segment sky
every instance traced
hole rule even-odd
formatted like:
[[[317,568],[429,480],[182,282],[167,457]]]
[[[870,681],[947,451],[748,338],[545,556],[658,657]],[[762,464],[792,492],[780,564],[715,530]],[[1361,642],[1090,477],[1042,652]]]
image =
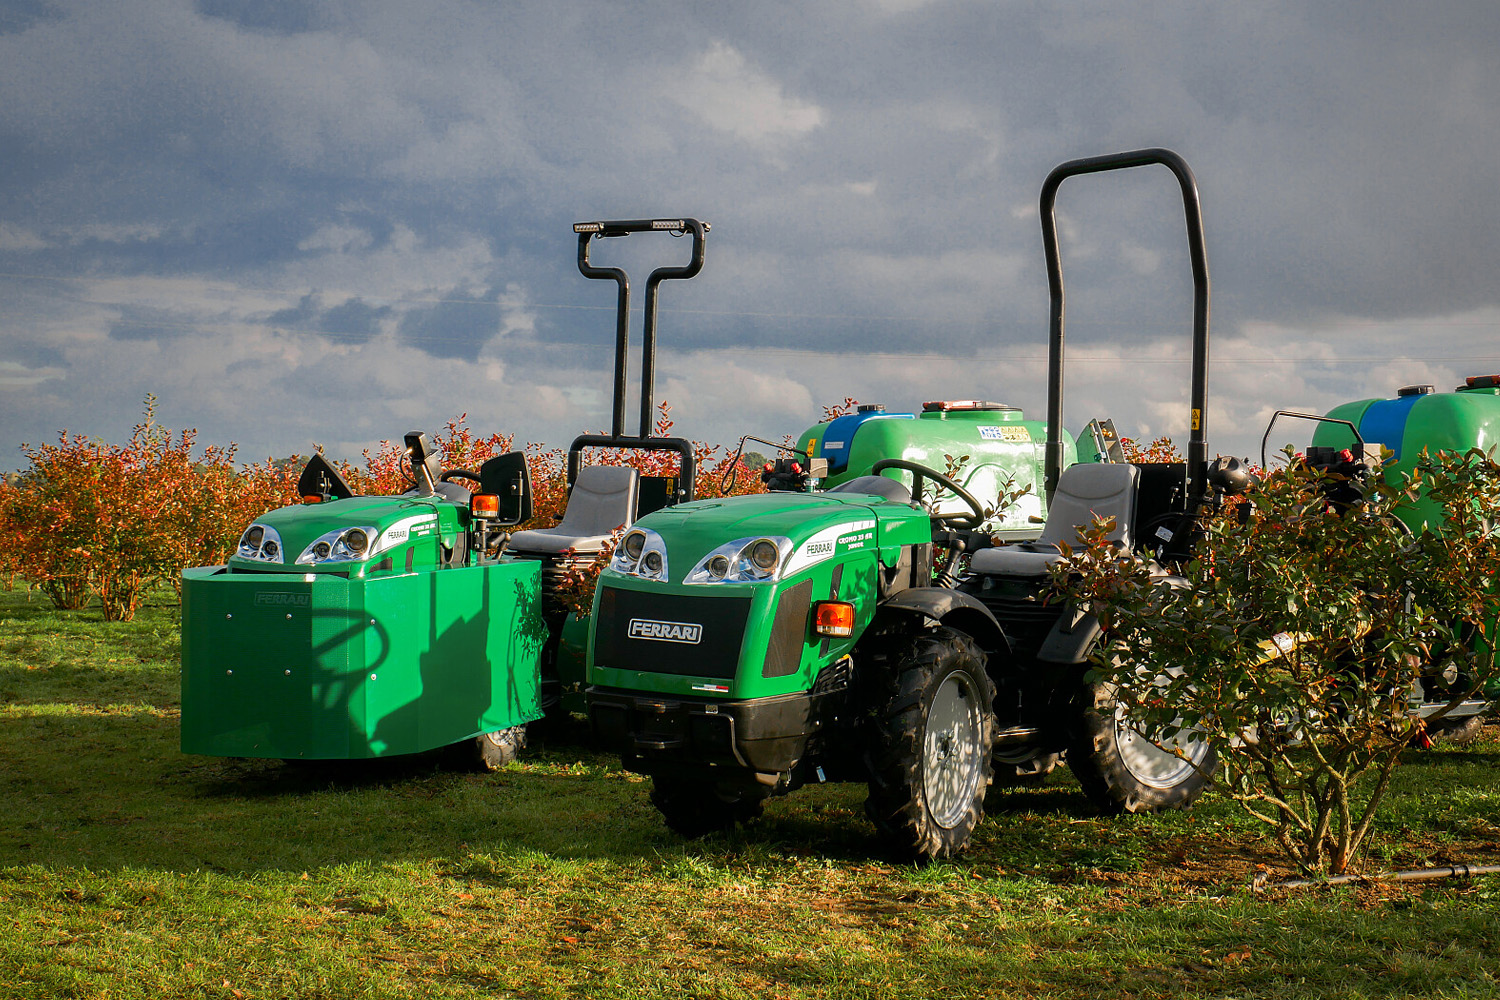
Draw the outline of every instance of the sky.
[[[988,398],[1044,419],[1048,300],[1037,202],[1045,175],[1064,160],[1142,147],[1170,147],[1193,167],[1201,195],[1212,289],[1209,451],[1254,456],[1273,410],[1327,408],[1423,382],[1447,391],[1469,374],[1500,372],[1500,10],[1493,0],[1140,2],[865,0],[742,4],[283,0],[0,0],[0,469],[23,467],[22,445],[54,441],[61,430],[122,442],[153,394],[160,422],[256,459],[314,450],[345,458],[414,427],[434,432],[463,412],[473,430],[555,445],[609,426],[615,287],[578,274],[575,221],[693,217],[712,224],[702,274],[662,285],[656,385],[683,436],[714,443],[798,433],[847,396],[907,411],[930,399]],[[1187,438],[1191,286],[1180,196],[1170,172],[1157,166],[1067,180],[1057,197],[1068,312],[1067,425],[1106,415],[1128,436]],[[594,245],[594,263],[625,267],[635,281],[634,345],[647,272],[687,261],[688,241],[644,233]]]

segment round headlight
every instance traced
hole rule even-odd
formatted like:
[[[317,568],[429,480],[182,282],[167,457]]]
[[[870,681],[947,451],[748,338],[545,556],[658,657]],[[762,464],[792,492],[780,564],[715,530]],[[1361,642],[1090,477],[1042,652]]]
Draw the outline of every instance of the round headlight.
[[[331,551],[331,546],[329,542],[321,540],[315,543],[312,550],[313,554],[317,559],[322,560],[327,558]]]
[[[625,553],[632,561],[639,558],[643,549],[646,537],[644,533],[639,531],[634,531],[627,534],[624,539],[622,545]]]
[[[662,558],[661,553],[653,550],[645,556],[643,563],[644,568],[651,573],[659,573],[662,567]]]
[[[348,531],[344,536],[344,542],[354,556],[362,556],[367,550],[369,546],[369,538],[364,530],[357,528]]]
[[[253,548],[258,548],[263,540],[264,534],[264,529],[258,525],[252,525],[246,532],[243,539],[243,544]]]
[[[707,572],[712,579],[721,579],[726,576],[730,569],[730,561],[727,556],[721,554],[715,556],[708,561],[706,568]]]
[[[267,540],[261,548],[262,554],[271,560],[279,556],[279,547],[274,540]]]
[[[775,543],[767,539],[760,539],[752,544],[748,551],[748,557],[753,566],[762,572],[769,572],[775,569],[780,559],[780,552]]]

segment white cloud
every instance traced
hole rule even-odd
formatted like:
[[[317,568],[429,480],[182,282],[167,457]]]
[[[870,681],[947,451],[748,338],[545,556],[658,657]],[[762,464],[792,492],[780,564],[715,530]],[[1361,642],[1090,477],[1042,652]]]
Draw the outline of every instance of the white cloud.
[[[0,222],[0,251],[29,251],[45,249],[50,246],[49,242],[30,229],[9,223]]]
[[[730,45],[717,41],[692,64],[685,80],[671,80],[669,93],[680,103],[714,128],[753,144],[802,135],[819,127],[824,121],[824,113],[817,105],[784,95],[782,85],[772,77],[751,66],[742,54]]]

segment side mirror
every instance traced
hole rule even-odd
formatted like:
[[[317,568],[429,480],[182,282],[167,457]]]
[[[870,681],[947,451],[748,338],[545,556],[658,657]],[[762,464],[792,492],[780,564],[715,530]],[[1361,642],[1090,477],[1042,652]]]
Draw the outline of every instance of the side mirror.
[[[425,433],[413,429],[404,435],[404,440],[410,460],[413,474],[416,479],[418,488],[429,495],[436,491],[436,485],[441,475],[441,456],[431,445]]]
[[[298,494],[306,502],[316,502],[308,498],[346,499],[353,496],[353,492],[334,467],[323,455],[315,453],[308,461],[298,480],[297,488]]]
[[[498,511],[495,519],[501,524],[512,525],[521,523],[532,518],[532,496],[528,469],[523,452],[516,451],[490,458],[480,467],[480,493],[493,495],[498,498]]]

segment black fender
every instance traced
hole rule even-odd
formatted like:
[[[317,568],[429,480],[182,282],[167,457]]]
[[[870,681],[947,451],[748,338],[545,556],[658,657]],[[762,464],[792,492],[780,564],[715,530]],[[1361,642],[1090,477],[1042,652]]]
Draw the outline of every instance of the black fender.
[[[883,613],[917,614],[960,630],[976,640],[985,651],[1009,657],[1011,648],[1002,626],[987,607],[972,596],[945,588],[931,587],[916,587],[900,591],[880,603],[879,611]]]
[[[1037,652],[1037,660],[1046,662],[1064,664],[1076,664],[1086,662],[1101,634],[1101,628],[1096,616],[1089,612],[1076,610],[1070,607],[1056,621]]]

